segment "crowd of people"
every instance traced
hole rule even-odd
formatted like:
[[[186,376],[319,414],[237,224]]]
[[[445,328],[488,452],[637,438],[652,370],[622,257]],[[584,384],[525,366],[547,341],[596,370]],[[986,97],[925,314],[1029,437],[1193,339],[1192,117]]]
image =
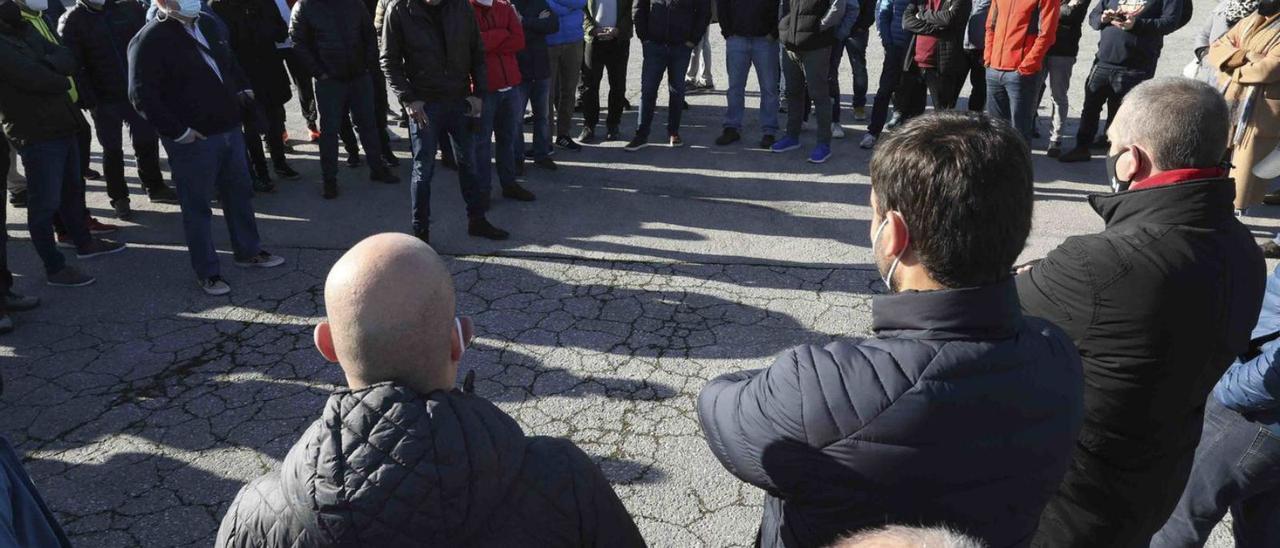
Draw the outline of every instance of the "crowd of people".
[[[227,512],[217,539],[220,546],[456,545],[640,546],[646,541],[599,468],[567,440],[533,436],[457,378],[474,327],[456,314],[450,273],[430,246],[431,186],[437,163],[457,174],[472,236],[500,240],[510,235],[487,220],[495,172],[504,199],[536,200],[520,183],[527,167],[558,170],[552,155],[604,139],[635,152],[650,145],[659,87],[665,77],[669,93],[665,145],[678,147],[686,92],[713,87],[708,33],[715,21],[726,40],[727,107],[717,147],[742,141],[747,76],[754,66],[759,88],[759,147],[778,154],[799,149],[806,118],[818,128],[806,161],[827,162],[846,107],[869,124],[859,146],[871,150],[872,253],[889,293],[873,300],[873,337],[784,351],[769,368],[712,378],[697,400],[697,415],[709,448],[729,473],[766,492],[757,546],[1199,546],[1228,511],[1239,546],[1280,546],[1280,270],[1267,279],[1264,257],[1280,257],[1280,239],[1258,246],[1239,218],[1260,202],[1280,203],[1263,166],[1280,142],[1280,0],[1223,0],[1206,23],[1184,78],[1153,79],[1165,36],[1188,23],[1192,9],[1182,0],[828,0],[153,0],[81,0],[69,9],[48,0],[0,0],[0,168],[14,206],[27,208],[28,231],[51,286],[84,287],[95,279],[65,259],[60,246],[84,260],[127,250],[85,206],[86,179],[103,178],[117,219],[134,217],[124,170],[123,130],[128,126],[141,187],[152,202],[178,204],[191,263],[200,287],[212,296],[230,293],[212,239],[212,203],[223,210],[237,267],[272,269],[285,261],[261,246],[253,194],[274,191],[273,178],[295,179],[285,107],[295,96],[320,154],[322,197],[339,198],[339,141],[352,168],[364,165],[372,182],[398,184],[392,121],[406,125],[412,150],[409,235],[375,235],[336,263],[324,287],[328,319],[315,330],[319,353],[341,366],[349,388],[335,393],[279,469],[245,487]],[[1089,200],[1106,225],[1101,233],[1071,237],[1040,261],[1015,266],[1031,229],[1036,112],[1047,90],[1052,107],[1046,154],[1063,162],[1090,161],[1104,147],[1110,190]],[[62,546],[67,539],[21,469],[6,465],[23,524],[1,529],[19,546]],[[1067,142],[1069,84],[1086,20],[1099,38],[1075,138]],[[642,41],[640,101],[634,133],[622,133],[632,37]],[[40,301],[13,292],[0,230],[0,333],[13,328],[8,312],[30,309]],[[866,48],[874,24],[886,54],[869,114]],[[853,102],[844,105],[838,83],[846,54],[853,68]],[[101,175],[89,168],[94,135],[103,151]],[[956,112],[966,79],[973,89],[965,112]],[[166,151],[172,187],[163,180],[160,148]],[[602,78],[609,88],[600,136]]]

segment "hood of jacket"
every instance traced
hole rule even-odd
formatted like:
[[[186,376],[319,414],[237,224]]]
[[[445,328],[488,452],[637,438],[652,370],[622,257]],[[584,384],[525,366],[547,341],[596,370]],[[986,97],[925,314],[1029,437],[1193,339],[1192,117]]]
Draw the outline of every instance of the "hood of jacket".
[[[516,422],[486,400],[457,392],[436,392],[423,396],[408,388],[392,383],[382,383],[359,390],[341,390],[330,397],[321,416],[285,460],[282,476],[282,489],[294,509],[304,509],[301,521],[329,534],[334,542],[382,540],[396,545],[408,538],[429,546],[463,546],[467,537],[492,524],[492,512],[500,506],[519,473],[525,453],[526,438]]]

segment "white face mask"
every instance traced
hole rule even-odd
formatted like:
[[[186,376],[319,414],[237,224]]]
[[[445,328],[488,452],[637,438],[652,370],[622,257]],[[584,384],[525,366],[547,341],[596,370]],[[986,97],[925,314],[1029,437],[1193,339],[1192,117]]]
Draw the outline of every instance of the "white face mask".
[[[166,7],[162,8],[162,11],[168,14],[175,15],[191,20],[198,18],[201,12],[202,5],[200,0],[169,0]]]
[[[891,284],[892,279],[895,271],[900,262],[900,257],[895,257],[891,263],[887,273],[881,273],[882,281],[889,293],[894,293],[895,291]],[[876,249],[881,235],[886,226],[889,221],[889,216],[887,212],[885,217],[877,229],[873,237],[872,246],[873,257],[878,256]]]
[[[462,356],[465,355],[466,348],[466,341],[462,325],[459,318],[455,317],[455,326],[457,333],[458,339],[460,343],[462,351],[459,354],[459,361],[461,361]]]
[[[26,0],[18,3],[29,10],[40,12],[45,11],[48,7],[48,0]]]

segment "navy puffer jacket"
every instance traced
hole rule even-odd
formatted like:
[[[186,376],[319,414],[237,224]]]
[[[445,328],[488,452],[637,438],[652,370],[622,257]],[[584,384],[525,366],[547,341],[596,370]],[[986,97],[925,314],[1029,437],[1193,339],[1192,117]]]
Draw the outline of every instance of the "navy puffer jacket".
[[[698,398],[699,419],[712,452],[733,475],[766,491],[759,546],[826,546],[846,533],[887,524],[948,525],[998,548],[1029,544],[1043,507],[1065,473],[1082,417],[1082,370],[1076,349],[1063,331],[1042,320],[1022,316],[1012,280],[980,288],[899,294],[875,298],[872,308],[875,338],[820,347],[804,346],[782,353],[768,369],[726,375],[710,381]]]
[[[216,540],[219,547],[440,546],[553,546],[644,546],[636,527],[602,473],[584,452],[565,439],[526,437],[514,420],[488,401],[458,392],[434,392],[425,396],[393,383],[382,383],[358,391],[341,390],[330,397],[322,415],[289,452],[280,470],[257,479],[241,490],[225,516]]]

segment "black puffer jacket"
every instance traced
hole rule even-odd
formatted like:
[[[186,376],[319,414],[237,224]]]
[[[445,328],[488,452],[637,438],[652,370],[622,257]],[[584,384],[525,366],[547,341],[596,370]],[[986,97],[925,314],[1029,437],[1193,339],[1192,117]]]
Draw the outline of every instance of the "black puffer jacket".
[[[1054,43],[1048,51],[1047,56],[1077,57],[1079,49],[1079,43],[1082,36],[1082,29],[1084,21],[1089,12],[1089,0],[1080,0],[1077,4],[1075,0],[1062,0],[1058,27]]]
[[[1090,203],[1107,223],[1102,233],[1070,238],[1016,281],[1025,311],[1057,323],[1072,337],[1082,354],[1085,374],[1085,423],[1075,447],[1072,466],[1042,518],[1035,545],[1049,547],[1145,547],[1154,532],[1165,523],[1183,490],[1200,436],[1205,399],[1233,359],[1247,349],[1263,296],[1266,273],[1263,259],[1250,231],[1233,216],[1234,187],[1229,179],[1213,179],[1090,197]]]
[[[68,95],[70,84],[68,77],[75,73],[77,67],[72,52],[45,39],[30,25],[24,22],[18,29],[0,20],[0,126],[13,144],[22,147],[30,143],[74,135],[79,127],[81,116]]]
[[[964,50],[964,40],[972,4],[970,0],[942,0],[938,10],[928,9],[929,0],[914,0],[907,7],[903,14],[902,23],[904,29],[914,34],[905,59],[906,69],[915,64],[915,48],[920,35],[934,36],[937,40],[936,57],[936,68],[943,74],[963,75],[969,71],[969,62]]]
[[[522,25],[525,37],[525,48],[517,53],[517,58],[524,81],[545,79],[550,77],[549,49],[546,41],[546,37],[559,31],[559,17],[553,15],[540,19],[539,14],[550,9],[546,0],[514,0],[513,4],[522,17]]]
[[[816,347],[807,345],[785,352],[766,370],[727,374],[708,383],[698,398],[698,416],[711,451],[733,475],[767,491],[758,545],[766,547],[825,547],[846,533],[885,524],[947,525],[984,540],[991,547],[1023,546],[1030,541],[1042,509],[1064,474],[1082,416],[1080,357],[1064,332],[1045,321],[1022,316],[1012,279],[986,287],[877,297],[873,303],[873,339]]]
[[[842,11],[845,4],[844,0],[781,0],[780,5],[781,17],[779,21],[779,39],[787,49],[795,51],[810,51],[832,46],[836,42],[835,31],[841,16],[837,14],[824,26],[824,19],[830,18],[833,7]]]
[[[717,12],[723,37],[737,36],[744,37],[754,37],[777,36],[779,19],[779,0],[716,0]]]
[[[280,470],[255,480],[241,490],[222,521],[217,540],[217,547],[293,547],[366,546],[370,547],[431,546],[451,547],[572,546],[643,547],[638,530],[604,476],[586,454],[565,439],[526,437],[514,420],[486,400],[457,392],[434,392],[426,397],[389,382],[355,391],[339,391],[330,397],[322,414],[287,455]]]
[[[257,101],[266,105],[280,105],[288,102],[292,95],[290,81],[276,44],[288,38],[288,28],[279,15],[279,11],[273,0],[209,0],[209,6],[223,20],[229,31],[230,44],[243,71],[250,82]]]
[[[382,67],[392,88],[403,105],[418,100],[429,102],[463,98],[469,95],[483,93],[488,87],[483,45],[472,8],[466,0],[445,0],[437,7],[428,7],[420,0],[390,0],[385,17],[383,32]]]
[[[710,24],[712,15],[711,0],[635,0],[633,7],[633,18],[635,34],[643,42],[651,42],[667,45],[675,45],[696,44],[700,42]]]
[[[378,68],[378,44],[373,28],[372,17],[361,0],[299,0],[293,9],[290,31],[295,53],[312,74],[318,76],[323,75],[343,81],[351,80]]]
[[[77,79],[77,87],[82,105],[90,109],[100,104],[124,103],[128,101],[128,47],[130,41],[146,23],[146,8],[140,3],[130,0],[108,0],[101,9],[79,2],[62,15],[58,28],[64,44],[74,55],[80,68]]]

